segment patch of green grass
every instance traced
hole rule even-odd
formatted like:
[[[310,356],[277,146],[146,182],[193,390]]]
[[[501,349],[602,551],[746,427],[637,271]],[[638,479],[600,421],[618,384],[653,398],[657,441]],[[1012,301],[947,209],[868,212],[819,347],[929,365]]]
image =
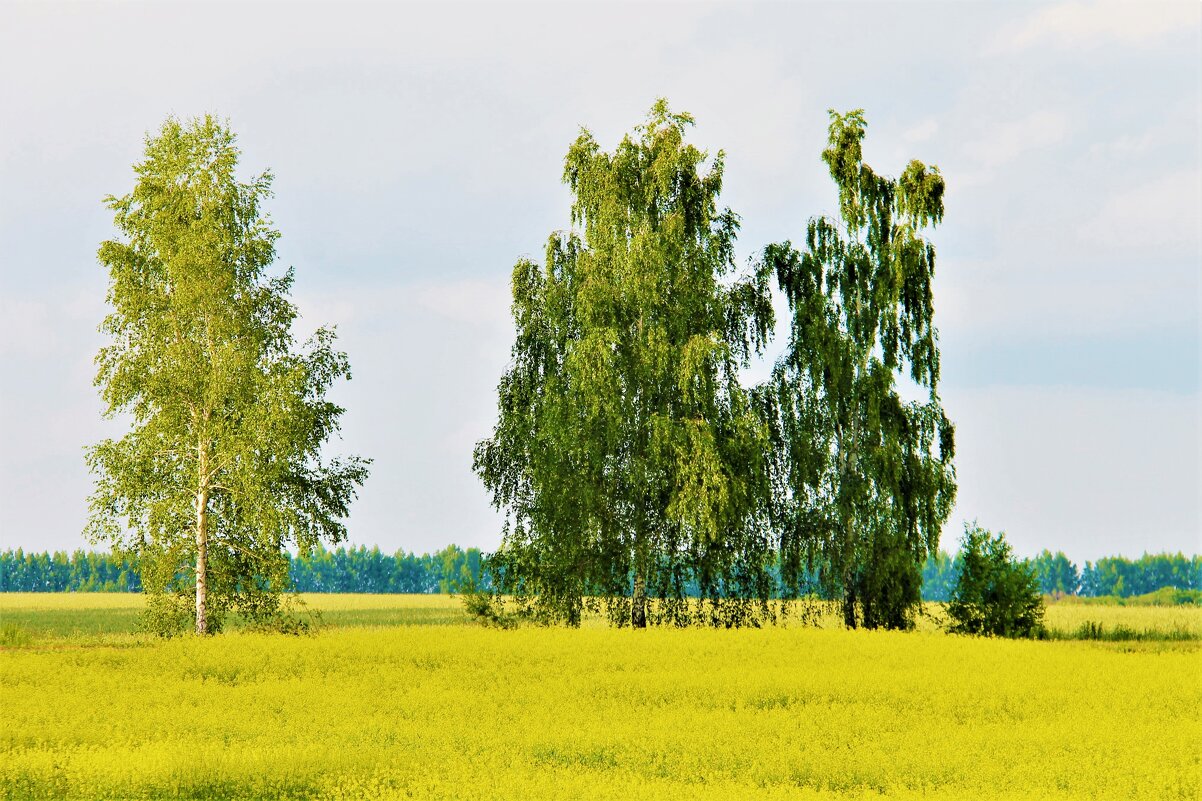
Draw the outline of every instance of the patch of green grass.
[[[1202,606],[1202,590],[1180,589],[1173,587],[1163,587],[1155,591],[1137,596],[1061,596],[1057,597],[1045,596],[1049,603],[1071,606],[1130,606],[1134,607],[1151,606],[1161,607],[1170,606]]]
[[[335,628],[358,627],[426,626],[435,625],[463,625],[470,621],[463,607],[435,608],[398,608],[362,609],[328,609],[320,610],[320,618],[323,625]]]
[[[25,630],[36,636],[54,638],[92,637],[110,635],[127,635],[136,633],[140,630],[141,610],[137,608],[95,608],[81,607],[76,609],[33,608],[25,609],[4,609],[0,614],[0,619],[4,627],[11,626]]]
[[[10,622],[7,622],[0,626],[0,647],[11,648],[21,647],[29,645],[33,640],[33,636],[28,630],[21,626]]]
[[[1052,629],[1047,631],[1047,638],[1061,640],[1079,640],[1117,642],[1189,642],[1202,641],[1202,634],[1181,625],[1170,628],[1145,628],[1139,629],[1121,624],[1108,627],[1097,621],[1085,621],[1074,630],[1068,631]]]
[[[35,642],[69,641],[74,645],[127,641],[148,636],[142,628],[145,598],[139,594],[93,593],[0,593],[0,626],[25,633]],[[313,620],[315,628],[325,630],[358,627],[379,627],[465,625],[471,622],[459,597],[444,596],[325,594],[305,594],[293,610],[298,621]],[[224,630],[231,631],[254,627],[232,615],[225,621]],[[0,642],[1,647],[14,647],[18,645]]]
[[[1126,599],[1127,604],[1133,605],[1171,606],[1192,605],[1202,605],[1202,590],[1179,589],[1171,587],[1164,587],[1154,592],[1143,595],[1130,597]]]

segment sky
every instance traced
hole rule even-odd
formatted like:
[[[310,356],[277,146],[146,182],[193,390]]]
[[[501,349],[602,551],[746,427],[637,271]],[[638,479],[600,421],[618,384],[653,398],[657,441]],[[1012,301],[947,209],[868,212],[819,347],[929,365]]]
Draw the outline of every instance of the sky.
[[[122,421],[105,421],[93,380],[108,279],[95,251],[115,230],[102,198],[130,192],[146,136],[168,116],[221,115],[238,135],[243,176],[273,171],[280,265],[295,267],[299,336],[333,323],[354,375],[331,395],[347,409],[339,451],[375,460],[348,522],[351,543],[423,553],[454,543],[491,550],[499,543],[501,519],[471,468],[471,449],[495,423],[496,386],[512,346],[508,281],[519,257],[541,258],[548,235],[569,227],[570,196],[560,180],[564,154],[583,126],[611,149],[661,95],[698,119],[689,140],[727,158],[723,202],[742,217],[737,257],[746,265],[770,242],[802,239],[808,217],[837,212],[836,193],[821,161],[829,109],[866,111],[865,159],[879,172],[897,175],[912,157],[939,166],[947,182],[945,219],[931,237],[939,255],[934,293],[943,360],[941,398],[957,429],[958,502],[944,531],[943,548],[953,550],[967,520],[1005,533],[1020,556],[1061,549],[1075,560],[1163,551],[1200,553],[1200,308],[1202,297],[1202,10],[1200,4],[694,3],[356,5],[0,2],[0,375],[0,548],[91,548],[82,535],[92,483],[83,459],[85,446],[122,433]]]

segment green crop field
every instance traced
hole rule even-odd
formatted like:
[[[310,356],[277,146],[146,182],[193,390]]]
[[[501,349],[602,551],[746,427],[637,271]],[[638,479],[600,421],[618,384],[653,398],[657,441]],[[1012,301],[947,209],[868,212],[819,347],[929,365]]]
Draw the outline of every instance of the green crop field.
[[[307,596],[326,624],[316,634],[296,637],[231,631],[208,639],[157,640],[136,632],[139,595],[0,595],[0,784],[0,798],[556,799],[561,798],[1098,798],[1197,799],[1202,782],[1202,651],[1197,640],[1115,642],[1009,641],[954,637],[937,631],[929,617],[917,633],[870,632],[797,625],[759,630],[616,630],[605,627],[486,629],[469,622],[456,599],[443,596]],[[1202,611],[1195,607],[1093,607],[1053,604],[1047,611],[1053,630],[1073,631],[1086,616],[1099,625],[1165,631],[1202,631]]]
[[[137,635],[144,598],[141,594],[111,593],[0,593],[0,626],[19,630],[22,640],[44,641],[67,637],[77,644],[82,641],[113,644],[115,635]],[[436,595],[301,594],[304,609],[315,612],[322,627],[422,625],[451,625],[471,623],[458,596]],[[1121,628],[1149,635],[1148,639],[1202,639],[1202,607],[1194,605],[1168,606],[1125,606],[1082,603],[1073,598],[1047,604],[1045,621],[1052,636],[1071,637],[1086,623],[1092,623],[1109,632]],[[943,604],[927,603],[919,623],[920,630],[937,630],[945,618]],[[839,619],[836,612],[818,607],[817,624],[827,627],[837,627]]]

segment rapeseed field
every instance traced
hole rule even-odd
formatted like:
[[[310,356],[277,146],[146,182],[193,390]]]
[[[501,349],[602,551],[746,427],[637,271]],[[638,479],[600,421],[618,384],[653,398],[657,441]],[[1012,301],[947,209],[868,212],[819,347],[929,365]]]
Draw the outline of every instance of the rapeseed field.
[[[326,613],[384,611],[391,624],[330,626],[315,635],[299,637],[232,632],[205,639],[155,640],[135,634],[42,635],[0,651],[0,797],[11,799],[261,798],[266,799],[795,799],[925,798],[944,799],[1197,799],[1202,788],[1202,654],[1197,643],[1021,642],[954,637],[934,630],[898,634],[796,626],[741,631],[527,628],[505,631],[460,624],[395,625],[403,610],[455,612],[451,599],[325,598]],[[0,602],[0,627],[15,618],[21,598]]]

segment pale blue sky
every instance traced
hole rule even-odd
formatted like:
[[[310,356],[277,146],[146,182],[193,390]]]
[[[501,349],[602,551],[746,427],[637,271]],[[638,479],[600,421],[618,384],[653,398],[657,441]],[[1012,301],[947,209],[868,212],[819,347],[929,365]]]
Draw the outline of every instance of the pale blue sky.
[[[0,476],[0,547],[79,548],[90,484],[81,448],[110,433],[91,382],[106,280],[94,257],[98,242],[114,233],[102,197],[129,191],[144,135],[170,114],[219,113],[238,131],[246,173],[274,170],[281,263],[294,265],[304,328],[336,323],[356,377],[336,394],[346,408],[344,449],[376,460],[350,521],[353,542],[422,551],[453,543],[492,548],[500,522],[470,468],[471,446],[491,430],[497,382],[510,346],[507,281],[518,256],[540,256],[548,233],[568,225],[567,192],[559,183],[563,155],[582,124],[611,146],[661,95],[698,118],[693,141],[728,153],[725,202],[744,218],[739,254],[746,261],[772,240],[802,238],[806,217],[834,210],[834,193],[820,161],[828,108],[867,110],[867,157],[878,170],[897,174],[911,156],[940,166],[948,182],[946,221],[933,237],[939,253],[936,318],[943,340],[945,406],[958,427],[959,503],[944,534],[950,550],[965,519],[1006,531],[1020,554],[1062,548],[1075,559],[1166,550],[1199,552],[1199,315],[1202,262],[1202,30],[1199,4],[663,4],[319,5],[55,4],[0,4]]]

